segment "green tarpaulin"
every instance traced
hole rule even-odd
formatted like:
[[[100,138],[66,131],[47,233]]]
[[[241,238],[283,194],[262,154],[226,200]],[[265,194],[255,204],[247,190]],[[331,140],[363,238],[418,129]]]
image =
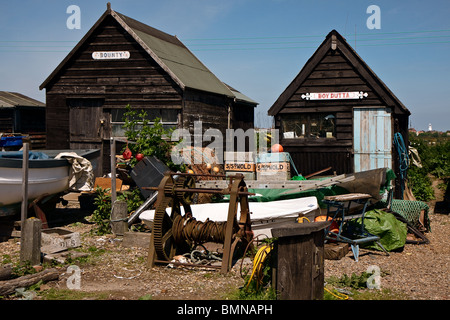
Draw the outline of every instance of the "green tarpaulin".
[[[376,209],[366,212],[364,219],[364,226],[367,232],[380,237],[380,242],[387,251],[391,251],[403,248],[406,242],[407,228],[406,224],[400,221],[392,214],[378,209]],[[361,217],[355,221],[349,221],[348,223],[347,230],[352,229],[361,223]],[[382,249],[375,243],[369,243],[364,245],[364,248],[379,250]]]

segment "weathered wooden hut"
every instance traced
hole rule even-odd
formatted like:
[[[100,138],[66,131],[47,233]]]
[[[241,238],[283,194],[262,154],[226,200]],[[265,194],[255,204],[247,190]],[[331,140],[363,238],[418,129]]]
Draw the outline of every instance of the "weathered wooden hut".
[[[45,147],[45,104],[37,100],[16,92],[0,91],[0,133],[5,134],[20,134],[29,135],[31,138],[31,147],[35,149]]]
[[[123,136],[122,116],[128,103],[133,108],[146,110],[151,121],[158,116],[166,127],[193,129],[194,121],[202,121],[203,130],[214,128],[221,130],[224,135],[226,129],[241,127],[245,129],[253,126],[256,102],[220,81],[177,37],[168,34],[114,11],[108,2],[107,10],[73,49],[41,85],[40,89],[46,89],[47,119],[47,148],[69,148],[73,149],[98,148],[102,150],[103,173],[109,170],[110,138]]]
[[[39,101],[24,95],[20,93],[14,92],[0,91],[0,132],[5,133],[20,133],[41,132],[45,132],[45,104]]]
[[[269,109],[268,114],[274,117],[276,128],[280,130],[280,139],[285,151],[289,152],[298,170],[304,175],[310,174],[329,167],[338,174],[358,172],[387,166],[398,172],[397,156],[393,145],[394,133],[400,132],[407,143],[408,135],[408,120],[410,112],[382,81],[377,76],[348,43],[337,31],[333,30],[328,35],[299,73]]]

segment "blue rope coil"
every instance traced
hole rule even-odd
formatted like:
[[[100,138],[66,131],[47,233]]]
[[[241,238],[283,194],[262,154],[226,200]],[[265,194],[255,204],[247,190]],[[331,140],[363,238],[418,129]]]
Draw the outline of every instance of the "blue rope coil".
[[[409,167],[410,159],[409,161],[408,151],[406,147],[402,136],[401,133],[395,133],[394,136],[394,145],[397,151],[399,158],[399,170],[401,182],[402,195],[401,193],[402,200],[403,198],[403,194],[405,186],[405,181],[407,177],[407,170]]]

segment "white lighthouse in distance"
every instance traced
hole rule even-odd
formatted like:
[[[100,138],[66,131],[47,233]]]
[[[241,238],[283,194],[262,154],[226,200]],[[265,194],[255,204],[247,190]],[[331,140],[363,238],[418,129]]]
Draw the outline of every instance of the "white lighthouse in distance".
[[[432,131],[432,127],[431,122],[428,126],[428,131]]]

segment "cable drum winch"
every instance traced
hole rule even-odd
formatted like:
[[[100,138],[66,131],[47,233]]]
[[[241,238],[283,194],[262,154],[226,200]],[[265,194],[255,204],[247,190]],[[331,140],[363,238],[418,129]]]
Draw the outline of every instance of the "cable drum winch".
[[[175,243],[182,243],[182,241],[187,241],[199,244],[209,242],[220,243],[224,243],[225,239],[226,222],[215,222],[208,219],[205,222],[197,221],[194,217],[185,215],[185,216],[178,215],[174,218],[172,229],[173,236]],[[235,231],[236,227],[232,229]]]
[[[157,263],[172,263],[173,256],[185,253],[199,245],[209,242],[224,244],[221,272],[225,273],[229,271],[234,253],[238,246],[246,247],[253,237],[248,202],[248,196],[253,194],[249,193],[242,175],[228,176],[229,182],[228,188],[222,189],[195,188],[195,178],[205,175],[167,172],[157,188],[146,188],[158,191],[158,197],[155,204],[155,210],[149,250],[148,265],[152,267]],[[230,196],[227,221],[217,222],[207,219],[203,221],[197,221],[190,206],[195,193],[221,194]],[[220,174],[213,177],[225,177]],[[240,210],[240,214],[238,219],[238,206]]]

